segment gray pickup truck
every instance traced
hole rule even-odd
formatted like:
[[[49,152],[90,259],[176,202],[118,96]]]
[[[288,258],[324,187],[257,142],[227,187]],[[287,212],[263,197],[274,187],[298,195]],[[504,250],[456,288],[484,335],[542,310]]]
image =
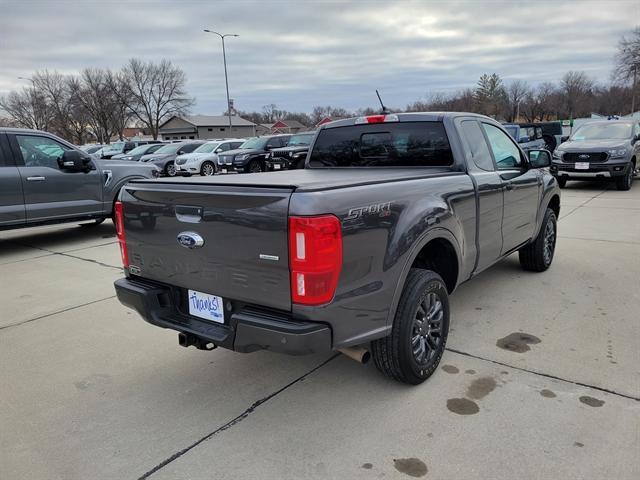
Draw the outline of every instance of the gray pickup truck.
[[[625,191],[630,189],[639,166],[640,152],[640,121],[628,119],[615,120],[594,121],[583,124],[563,143],[553,153],[553,158],[550,170],[557,180],[561,188],[565,187],[568,180],[593,180],[610,179],[615,181],[617,189]]]
[[[555,178],[546,171],[552,158],[547,150],[531,150],[526,154],[498,122],[484,116],[462,113],[411,113],[367,116],[322,125],[313,143],[303,170],[181,180],[133,181],[125,186],[116,205],[116,225],[126,276],[114,283],[120,302],[134,309],[150,324],[179,331],[179,344],[207,350],[219,346],[246,353],[261,349],[294,354],[338,350],[364,362],[372,355],[377,367],[392,378],[416,385],[432,375],[444,351],[449,325],[449,295],[459,285],[517,250],[526,270],[544,271],[552,264],[561,194]],[[156,220],[143,222],[150,214]]]
[[[129,180],[158,177],[159,171],[155,166],[122,161],[98,160],[62,139],[43,131],[11,128],[0,128],[0,230],[56,223],[94,221],[82,225],[96,225],[112,215],[115,198],[124,184]]]

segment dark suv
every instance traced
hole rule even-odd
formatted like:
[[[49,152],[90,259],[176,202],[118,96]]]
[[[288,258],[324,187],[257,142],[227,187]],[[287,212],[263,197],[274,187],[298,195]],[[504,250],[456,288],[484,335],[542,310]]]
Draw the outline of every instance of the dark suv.
[[[304,132],[292,136],[289,141],[286,147],[272,150],[267,161],[267,170],[303,169],[310,145],[314,137],[316,132]]]
[[[640,154],[640,123],[632,120],[613,120],[611,121],[595,121],[584,124],[577,129],[568,140],[557,147],[553,154],[551,173],[556,177],[561,188],[566,185],[567,180],[581,180],[614,179],[618,190],[630,190]]]
[[[270,155],[271,150],[287,146],[289,140],[292,135],[274,135],[272,136],[266,136],[249,138],[239,149],[231,150],[219,156],[220,173],[224,174],[233,172],[244,173],[254,173],[266,171],[266,162]]]

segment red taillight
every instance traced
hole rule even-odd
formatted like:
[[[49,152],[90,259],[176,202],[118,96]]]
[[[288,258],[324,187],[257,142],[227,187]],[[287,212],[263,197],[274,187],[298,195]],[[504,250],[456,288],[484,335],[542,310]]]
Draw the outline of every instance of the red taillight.
[[[121,201],[116,201],[115,206],[115,223],[116,231],[120,249],[122,262],[124,267],[128,267],[129,263],[127,247],[126,242],[124,228],[124,220],[123,205]]]
[[[339,219],[331,214],[311,217],[289,217],[289,248],[291,279],[291,293],[293,302],[306,305],[320,305],[331,301],[335,293],[342,265],[342,240],[341,225]]]

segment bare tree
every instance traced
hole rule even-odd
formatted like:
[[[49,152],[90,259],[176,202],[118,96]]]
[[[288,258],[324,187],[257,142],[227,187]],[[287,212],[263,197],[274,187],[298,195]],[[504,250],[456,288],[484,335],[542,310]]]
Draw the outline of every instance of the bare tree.
[[[352,116],[352,113],[343,108],[338,107],[326,106],[318,106],[314,107],[310,116],[310,120],[312,121],[313,125],[317,125],[321,120],[327,117],[332,118],[343,118],[347,117]]]
[[[116,93],[112,84],[112,74],[109,70],[103,69],[87,68],[82,71],[80,77],[73,79],[72,88],[74,95],[87,113],[88,120],[98,141],[104,144],[110,143],[110,139],[116,135],[120,137],[130,114],[120,98]]]
[[[36,73],[33,77],[33,85],[45,98],[53,114],[53,122],[48,128],[68,140],[78,143],[83,143],[85,137],[87,132],[87,119],[74,96],[74,92],[72,88],[72,79],[55,71],[44,70]]]
[[[44,95],[41,94],[34,86],[25,88],[20,92],[11,92],[5,97],[0,98],[0,106],[19,127],[41,130],[47,130],[53,119],[53,113]]]
[[[509,111],[506,119],[510,122],[517,121],[517,118],[520,114],[520,105],[531,90],[527,82],[522,80],[514,80],[506,87],[506,95]]]
[[[619,42],[618,47],[618,51],[615,58],[615,66],[613,74],[614,80],[624,84],[628,83],[631,79],[631,113],[635,113],[636,103],[637,80],[640,73],[638,70],[640,67],[640,25],[633,30],[629,36],[623,36]]]
[[[589,101],[595,83],[587,76],[585,72],[569,71],[562,78],[560,87],[564,96],[566,107],[566,112],[569,118],[574,118],[578,115],[584,115],[588,114],[590,106]]]
[[[185,114],[195,101],[185,91],[186,77],[184,71],[167,60],[163,60],[158,64],[151,62],[145,62],[138,59],[131,59],[118,76],[114,77],[113,90],[133,116],[152,132],[154,140],[158,137],[160,125],[172,116]]]

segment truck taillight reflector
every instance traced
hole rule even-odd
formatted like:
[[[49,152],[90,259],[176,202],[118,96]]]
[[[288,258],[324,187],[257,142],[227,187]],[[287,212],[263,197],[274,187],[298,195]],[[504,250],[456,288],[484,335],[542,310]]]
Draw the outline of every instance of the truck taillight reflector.
[[[116,231],[120,249],[122,262],[124,267],[128,267],[129,263],[127,247],[126,242],[124,228],[124,220],[123,205],[121,201],[116,201],[114,209],[115,211],[115,223]]]
[[[327,303],[331,301],[335,293],[342,265],[342,238],[341,225],[339,219],[332,215],[324,215],[309,217],[289,217],[289,248],[291,279],[291,294],[293,303],[308,305],[318,305]]]

